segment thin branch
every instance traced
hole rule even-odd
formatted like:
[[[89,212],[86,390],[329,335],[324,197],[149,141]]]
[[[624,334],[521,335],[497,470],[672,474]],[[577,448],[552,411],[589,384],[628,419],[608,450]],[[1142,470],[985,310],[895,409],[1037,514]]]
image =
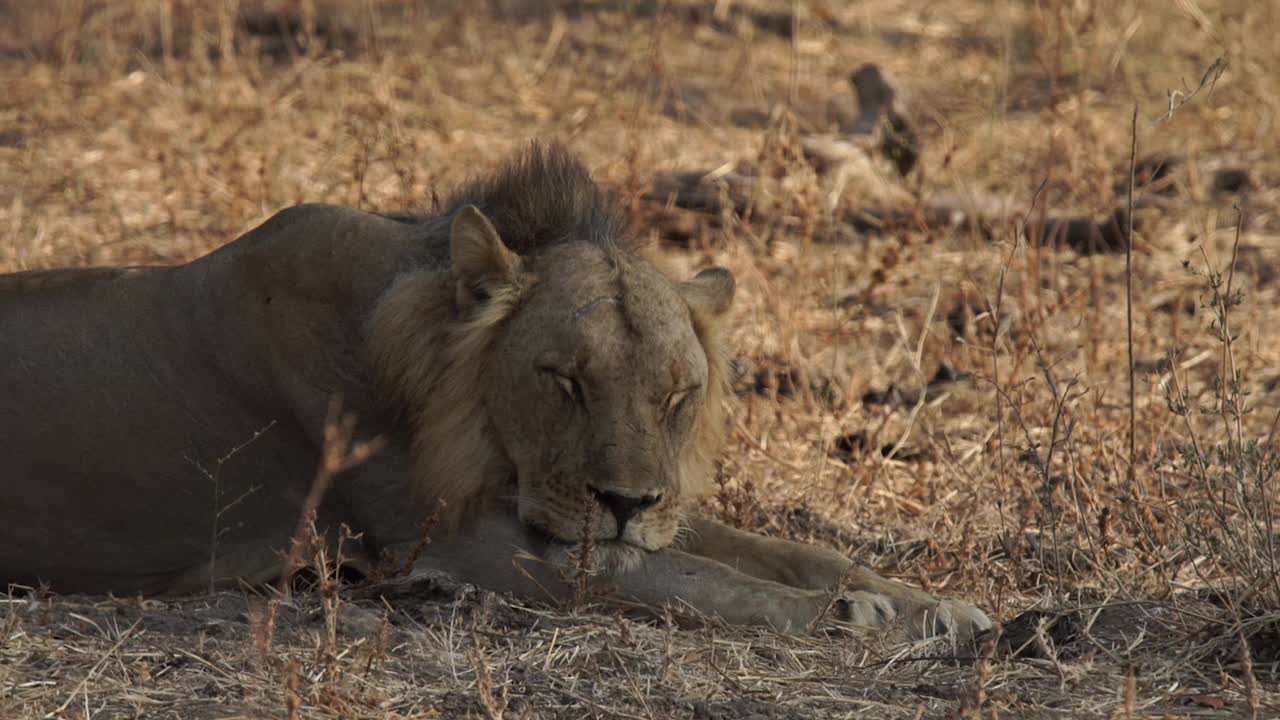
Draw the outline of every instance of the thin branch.
[[[1125,265],[1126,293],[1127,343],[1129,412],[1128,467],[1127,478],[1131,493],[1136,501],[1136,386],[1133,307],[1133,198],[1136,168],[1138,105],[1135,101],[1132,117],[1131,136],[1131,152],[1127,190],[1126,235],[1126,261]]]
[[[1211,94],[1219,78],[1223,75],[1229,64],[1227,59],[1225,55],[1218,57],[1204,73],[1198,86],[1189,92],[1185,92],[1178,90],[1168,90],[1168,110],[1153,121],[1157,123],[1166,122],[1172,118],[1175,113],[1205,89]]]

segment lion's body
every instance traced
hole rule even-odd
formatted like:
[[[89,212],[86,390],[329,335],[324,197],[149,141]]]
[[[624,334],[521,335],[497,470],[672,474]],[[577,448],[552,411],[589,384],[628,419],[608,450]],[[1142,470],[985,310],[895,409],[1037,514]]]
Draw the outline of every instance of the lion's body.
[[[436,216],[400,219],[330,206],[293,207],[204,258],[176,267],[48,271],[0,277],[0,585],[49,583],[55,591],[180,592],[276,577],[320,460],[327,411],[333,398],[358,417],[357,437],[387,439],[384,450],[336,480],[318,507],[316,527],[332,538],[344,524],[362,537],[348,552],[358,566],[420,536],[422,523],[434,511],[444,520],[418,563],[455,573],[484,587],[532,596],[564,594],[561,572],[576,543],[591,539],[593,564],[616,594],[654,606],[678,600],[733,622],[762,623],[797,632],[826,610],[830,590],[845,587],[841,618],[878,625],[898,614],[916,624],[915,633],[986,627],[981,611],[878,578],[833,551],[742,533],[691,514],[723,442],[727,368],[716,337],[733,295],[733,277],[719,269],[676,284],[634,252],[623,216],[567,153],[535,148],[498,175],[466,187]]]
[[[445,262],[446,246],[423,243],[422,228],[350,210],[313,206],[292,209],[216,253],[182,266],[121,271],[73,270],[0,276],[0,456],[6,500],[0,504],[0,578],[14,583],[48,582],[65,590],[177,591],[208,587],[210,557],[228,568],[214,577],[266,576],[281,567],[272,551],[286,546],[318,462],[318,445],[330,393],[340,393],[347,408],[376,424],[380,411],[361,373],[361,320],[400,267]],[[346,522],[354,529],[405,505],[400,500],[375,508],[339,488],[321,505],[321,521]],[[371,465],[388,497],[409,497],[409,471],[406,453],[392,446]],[[379,522],[377,537],[400,528]]]

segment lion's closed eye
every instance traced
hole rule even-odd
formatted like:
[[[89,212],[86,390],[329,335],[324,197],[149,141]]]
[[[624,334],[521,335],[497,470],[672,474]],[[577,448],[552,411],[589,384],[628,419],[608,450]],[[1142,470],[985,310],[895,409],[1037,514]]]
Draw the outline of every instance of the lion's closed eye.
[[[585,406],[585,395],[581,383],[575,378],[565,374],[553,368],[542,368],[541,371],[551,377],[559,388],[569,400],[581,406]]]
[[[696,393],[699,388],[698,385],[684,389],[675,391],[668,395],[664,404],[664,408],[668,418],[676,419],[691,405],[690,400]]]
[[[689,397],[690,390],[681,390],[669,394],[666,401],[666,409],[669,414],[676,411],[681,404]]]

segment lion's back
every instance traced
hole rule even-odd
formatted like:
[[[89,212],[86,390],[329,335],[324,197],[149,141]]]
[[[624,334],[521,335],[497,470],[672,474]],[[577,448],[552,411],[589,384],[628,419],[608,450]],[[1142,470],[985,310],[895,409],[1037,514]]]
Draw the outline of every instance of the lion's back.
[[[30,270],[0,275],[0,303],[7,299],[16,302],[28,302],[39,292],[90,286],[97,283],[110,281],[137,273],[139,269],[128,267],[85,267],[83,268],[63,268],[43,270]]]

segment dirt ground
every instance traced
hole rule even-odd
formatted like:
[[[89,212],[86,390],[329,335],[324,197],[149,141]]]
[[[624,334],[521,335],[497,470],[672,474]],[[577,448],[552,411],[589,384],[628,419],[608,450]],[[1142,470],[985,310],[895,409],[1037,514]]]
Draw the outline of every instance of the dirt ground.
[[[1280,4],[1247,0],[1104,3],[1087,0],[646,1],[540,0],[435,1],[152,0],[135,4],[54,0],[0,5],[0,271],[96,264],[184,262],[220,246],[291,203],[318,201],[391,211],[420,210],[533,138],[561,140],[632,208],[642,233],[679,274],[719,263],[739,278],[734,327],[738,395],[722,482],[706,511],[745,528],[832,545],[887,575],[986,607],[1000,627],[976,652],[937,642],[905,644],[862,632],[789,637],[672,613],[655,622],[601,606],[532,606],[432,575],[371,587],[324,578],[274,602],[255,590],[179,600],[56,596],[16,589],[0,600],[0,718],[475,717],[805,718],[1280,717],[1280,340],[1273,330],[1280,311]],[[897,94],[867,125],[850,76],[875,65]]]

